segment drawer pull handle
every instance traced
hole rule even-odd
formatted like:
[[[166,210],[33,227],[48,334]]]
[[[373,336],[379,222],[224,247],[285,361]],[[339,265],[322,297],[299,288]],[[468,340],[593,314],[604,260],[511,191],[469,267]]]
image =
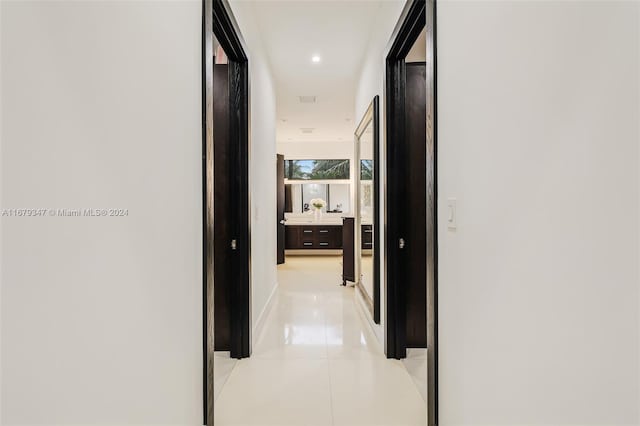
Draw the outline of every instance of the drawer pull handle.
[[[373,244],[370,242],[365,242],[362,244],[370,246]]]
[[[327,233],[330,231],[326,230],[321,230],[318,232],[323,233]]]
[[[314,231],[312,230],[303,230],[303,233],[311,233]]]
[[[320,242],[320,246],[328,246],[329,244],[330,243],[324,242]]]
[[[314,244],[311,242],[304,242],[303,245],[306,246],[311,246]]]

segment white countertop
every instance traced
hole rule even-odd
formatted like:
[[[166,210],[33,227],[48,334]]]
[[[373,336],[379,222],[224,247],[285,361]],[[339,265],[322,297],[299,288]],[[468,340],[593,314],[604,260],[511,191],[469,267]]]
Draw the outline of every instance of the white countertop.
[[[295,214],[287,213],[285,216],[285,225],[311,225],[316,226],[339,225],[343,225],[343,218],[348,217],[354,217],[347,213],[324,213],[318,222],[316,221],[314,215],[308,213],[302,214]],[[362,225],[371,225],[372,223],[370,217],[362,217]]]
[[[308,221],[298,220],[286,220],[285,223],[286,226],[304,225],[307,226],[323,226],[332,225],[336,226],[336,225],[340,226],[343,224],[342,220],[338,221],[334,220],[324,220],[317,222],[312,220]],[[372,225],[372,222],[362,222],[361,225]]]
[[[302,220],[287,220],[286,222],[285,220],[285,225],[289,226],[296,225],[311,225],[315,226],[338,225],[342,225],[342,220],[337,221],[335,220],[324,220],[317,222],[313,220],[306,221]]]

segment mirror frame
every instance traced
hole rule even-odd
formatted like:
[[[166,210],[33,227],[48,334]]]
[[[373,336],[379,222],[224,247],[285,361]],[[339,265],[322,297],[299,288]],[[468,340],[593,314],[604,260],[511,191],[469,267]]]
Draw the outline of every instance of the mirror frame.
[[[355,131],[354,140],[354,170],[355,176],[354,181],[355,199],[353,205],[355,221],[354,240],[356,264],[356,274],[357,280],[356,287],[363,297],[372,315],[375,324],[380,324],[380,313],[381,309],[380,302],[380,245],[382,240],[380,230],[380,141],[379,96],[375,95]],[[362,255],[361,240],[362,227],[361,214],[361,173],[360,140],[369,123],[373,123],[373,191],[374,195],[373,212],[373,293],[373,297],[368,294],[361,282],[361,259]]]

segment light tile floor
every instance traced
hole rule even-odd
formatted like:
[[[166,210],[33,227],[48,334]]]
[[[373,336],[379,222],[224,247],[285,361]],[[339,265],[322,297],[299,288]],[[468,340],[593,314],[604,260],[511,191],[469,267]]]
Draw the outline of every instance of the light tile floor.
[[[320,257],[288,256],[285,264],[279,267],[279,286],[272,309],[268,314],[263,331],[255,346],[251,357],[237,362],[223,385],[215,405],[216,425],[378,425],[383,426],[424,425],[426,410],[424,401],[407,370],[400,361],[386,359],[373,335],[355,305],[353,288],[340,286],[341,257]]]
[[[427,355],[427,349],[419,349],[407,348],[407,356],[402,362],[416,385],[424,401],[427,402],[427,378],[428,374]]]

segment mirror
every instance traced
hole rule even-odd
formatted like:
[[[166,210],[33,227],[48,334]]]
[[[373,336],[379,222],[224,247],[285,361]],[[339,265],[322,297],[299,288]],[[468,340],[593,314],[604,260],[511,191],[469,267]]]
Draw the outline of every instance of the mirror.
[[[355,225],[356,231],[355,244],[356,256],[356,275],[359,279],[356,286],[367,304],[375,323],[380,324],[380,315],[379,238],[379,203],[378,199],[379,189],[378,157],[379,147],[379,115],[378,96],[376,96],[369,106],[355,133],[355,137],[356,191]]]
[[[350,195],[350,184],[316,183],[295,183],[293,184],[285,184],[285,212],[297,214],[307,213],[311,212],[310,201],[315,198],[320,198],[327,201],[327,205],[321,209],[323,213],[349,213],[351,210]]]

